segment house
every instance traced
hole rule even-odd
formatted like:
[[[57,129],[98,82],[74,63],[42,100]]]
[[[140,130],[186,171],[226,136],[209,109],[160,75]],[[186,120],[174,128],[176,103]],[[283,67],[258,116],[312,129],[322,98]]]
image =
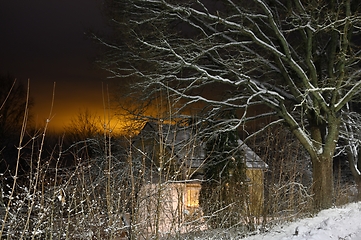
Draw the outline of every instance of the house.
[[[139,212],[137,218],[137,225],[143,229],[147,229],[142,238],[147,239],[152,235],[157,234],[164,236],[177,233],[188,232],[196,229],[198,230],[207,228],[205,222],[202,216],[202,211],[199,205],[199,197],[204,170],[204,166],[207,159],[205,144],[195,137],[195,131],[186,126],[178,126],[170,124],[159,124],[152,122],[147,122],[133,142],[133,151],[134,157],[145,164],[147,173],[144,174],[144,183],[138,194],[138,205]],[[249,199],[249,214],[254,215],[260,215],[263,208],[263,188],[264,170],[269,166],[261,160],[259,156],[240,140],[238,140],[239,147],[243,154],[246,164],[246,174],[248,179]]]
[[[249,205],[250,215],[257,216],[261,216],[263,210],[264,196],[264,173],[268,166],[256,153],[241,140],[238,140],[238,143],[246,161],[246,173],[248,180],[249,201]]]
[[[137,147],[137,151],[142,153],[146,152],[148,160],[148,162],[152,163],[152,167],[158,168],[162,165],[164,167],[169,167],[173,170],[172,175],[173,180],[196,179],[200,179],[203,170],[201,167],[204,163],[206,156],[205,149],[205,145],[196,139],[192,130],[186,127],[182,127],[170,124],[159,124],[152,122],[147,122],[134,140],[133,146]],[[153,182],[154,180],[154,174],[153,176]]]

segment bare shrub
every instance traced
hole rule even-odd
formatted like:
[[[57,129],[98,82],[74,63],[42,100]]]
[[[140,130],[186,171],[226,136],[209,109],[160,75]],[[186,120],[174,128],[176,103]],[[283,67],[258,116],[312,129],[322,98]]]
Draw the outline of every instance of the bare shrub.
[[[293,138],[291,134],[281,126],[276,126],[267,130],[262,136],[257,136],[257,139],[253,139],[254,143],[252,145],[255,150],[260,156],[267,163],[269,167],[265,177],[265,221],[278,221],[291,220],[303,216],[312,212],[312,194],[311,190],[312,180],[312,173],[308,154],[303,149],[299,142]]]
[[[206,179],[198,178],[207,159],[207,155],[201,151],[198,130],[185,125],[178,126],[167,124],[162,121],[150,126],[151,130],[147,134],[132,138],[122,138],[114,135],[106,126],[101,134],[90,135],[66,147],[62,137],[49,152],[44,148],[49,120],[43,129],[35,132],[25,144],[22,137],[19,144],[17,163],[23,157],[27,162],[30,170],[23,178],[28,181],[19,181],[18,170],[9,176],[11,181],[2,176],[0,184],[7,185],[8,191],[1,191],[0,214],[2,222],[1,237],[8,239],[190,239],[198,238],[215,239],[236,239],[257,233],[274,224],[309,215],[312,211],[312,176],[306,153],[302,149],[297,141],[292,141],[289,133],[281,128],[273,128],[248,143],[269,166],[265,176],[265,201],[259,214],[254,214],[248,192],[240,192],[232,184],[238,184],[240,179],[219,184],[208,198],[217,201],[225,191],[232,194],[222,206],[205,210],[205,206],[198,207],[201,184]],[[353,186],[342,183],[336,187],[338,196],[335,203],[340,204],[349,201]],[[63,165],[63,160],[72,157],[72,164]],[[256,187],[245,180],[248,190]],[[228,174],[233,173],[231,168],[223,168]],[[24,137],[26,121],[25,117],[22,132]],[[231,153],[234,149],[225,149]],[[244,194],[244,198],[236,198]]]

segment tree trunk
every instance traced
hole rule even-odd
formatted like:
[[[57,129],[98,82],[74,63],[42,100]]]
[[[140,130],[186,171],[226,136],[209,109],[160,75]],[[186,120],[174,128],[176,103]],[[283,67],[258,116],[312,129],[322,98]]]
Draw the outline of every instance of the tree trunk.
[[[361,166],[361,149],[356,150],[358,149],[357,148],[352,141],[349,141],[349,146],[350,146],[347,152],[348,156],[349,166],[355,182],[357,186],[358,193],[357,194],[357,201],[361,201],[361,176],[360,172]]]
[[[361,201],[361,175],[354,176],[355,178],[355,184],[356,182],[358,193],[357,191],[356,201]]]
[[[326,158],[323,154],[316,159],[312,159],[313,169],[313,185],[314,203],[314,207],[316,211],[320,211],[320,210],[329,208],[332,206],[334,185],[333,182],[333,154]]]
[[[361,174],[360,176],[359,171],[356,170],[356,166],[354,166],[352,162],[351,162],[349,157],[350,164],[350,168],[356,184],[358,192],[356,198],[357,196],[356,201],[361,201]]]

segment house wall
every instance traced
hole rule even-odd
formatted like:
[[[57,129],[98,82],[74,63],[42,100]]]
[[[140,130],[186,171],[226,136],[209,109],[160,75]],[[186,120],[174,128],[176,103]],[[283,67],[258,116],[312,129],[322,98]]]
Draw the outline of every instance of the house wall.
[[[195,230],[199,230],[204,227],[198,201],[198,196],[196,192],[198,191],[198,195],[201,187],[199,183],[189,182],[191,183],[172,183],[152,184],[150,183],[143,186],[138,196],[139,202],[138,212],[136,218],[136,223],[138,231],[138,239],[150,239],[158,234],[158,237],[166,237],[170,235],[175,235]]]
[[[254,168],[251,169],[247,167],[246,174],[250,181],[248,186],[249,192],[249,215],[252,216],[259,217],[257,216],[262,216],[264,207],[264,169]]]
[[[156,235],[160,238],[171,235],[173,236],[187,232],[203,230],[207,228],[202,216],[202,212],[199,206],[198,198],[201,187],[201,183],[194,181],[184,182],[174,183],[168,182],[160,184],[158,183],[150,183],[143,186],[138,195],[138,209],[135,219],[135,231],[137,234],[137,239],[150,239]],[[264,170],[255,168],[246,170],[246,174],[250,181],[248,186],[249,194],[248,215],[253,217],[262,216],[264,205]]]

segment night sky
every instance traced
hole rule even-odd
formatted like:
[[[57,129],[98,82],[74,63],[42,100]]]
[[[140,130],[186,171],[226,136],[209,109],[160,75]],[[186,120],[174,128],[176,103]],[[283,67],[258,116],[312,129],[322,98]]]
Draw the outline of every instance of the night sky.
[[[56,82],[55,101],[52,120],[50,124],[51,127],[61,129],[64,124],[81,109],[87,108],[101,114],[103,110],[102,93],[102,85],[107,86],[106,73],[95,66],[94,62],[98,53],[96,44],[88,38],[86,32],[93,31],[106,35],[109,30],[105,23],[105,18],[101,12],[101,0],[36,0],[32,1],[14,0],[0,0],[0,74],[5,75],[9,74],[20,81],[25,82],[30,79],[30,89],[34,102],[33,114],[34,120],[39,125],[44,124],[44,120],[48,117],[51,104],[53,83]]]

